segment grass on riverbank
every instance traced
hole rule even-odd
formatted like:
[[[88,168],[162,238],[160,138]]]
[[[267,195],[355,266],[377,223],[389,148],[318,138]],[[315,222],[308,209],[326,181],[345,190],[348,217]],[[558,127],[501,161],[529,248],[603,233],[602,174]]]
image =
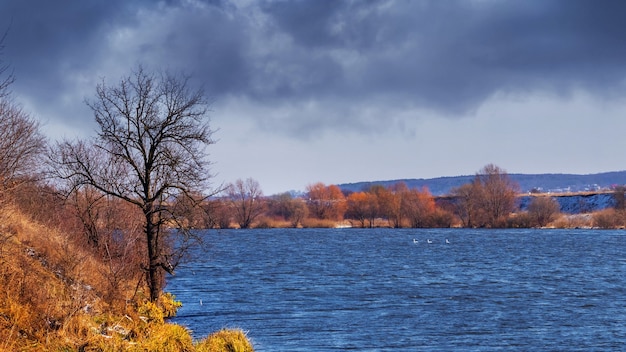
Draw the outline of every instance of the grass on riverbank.
[[[107,276],[109,269],[106,264],[70,240],[67,235],[34,222],[10,206],[0,206],[0,351],[216,351],[254,351],[251,343],[240,330],[232,330],[221,334],[216,344],[211,337],[200,341],[193,341],[190,332],[184,327],[166,322],[166,318],[175,312],[179,305],[172,296],[165,294],[157,304],[149,302],[137,287],[137,282],[121,282],[117,288],[118,299],[106,298],[111,294]]]

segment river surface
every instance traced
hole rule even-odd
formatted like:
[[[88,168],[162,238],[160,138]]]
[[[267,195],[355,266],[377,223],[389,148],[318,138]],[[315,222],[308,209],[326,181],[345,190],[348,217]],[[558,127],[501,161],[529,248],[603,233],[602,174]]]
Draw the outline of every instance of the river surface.
[[[174,293],[183,305],[174,321],[190,328],[197,339],[223,328],[240,328],[245,330],[257,351],[564,351],[616,351],[626,349],[626,232],[586,230],[478,230],[456,229],[433,230],[353,229],[273,229],[269,230],[213,230],[202,232],[206,244],[192,252],[190,260],[168,279],[167,291]]]

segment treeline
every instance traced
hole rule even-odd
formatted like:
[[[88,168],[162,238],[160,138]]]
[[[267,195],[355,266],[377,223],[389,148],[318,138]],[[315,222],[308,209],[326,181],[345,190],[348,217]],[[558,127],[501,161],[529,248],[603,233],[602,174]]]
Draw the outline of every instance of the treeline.
[[[473,227],[505,227],[509,216],[514,209],[517,193],[517,187],[503,170],[493,165],[488,165],[479,172],[473,182],[453,190],[453,197],[446,201],[437,201],[427,188],[419,189],[410,189],[402,181],[389,187],[373,186],[365,191],[344,193],[338,186],[319,183],[309,185],[304,196],[295,197],[288,193],[263,198],[258,182],[252,179],[244,181],[240,180],[226,187],[226,192],[205,204],[207,217],[201,222],[196,222],[193,226],[213,228],[286,227],[330,227],[346,222],[355,227],[425,228],[462,226]],[[196,221],[202,217],[195,217]]]
[[[491,163],[478,171],[472,181],[452,190],[450,196],[434,197],[427,188],[410,189],[402,181],[388,187],[376,185],[359,192],[343,192],[338,186],[319,183],[309,185],[304,196],[293,196],[289,192],[264,198],[259,183],[252,179],[240,180],[225,187],[225,191],[203,204],[204,212],[189,214],[193,227],[202,228],[335,227],[334,226],[408,228],[436,228],[447,227],[492,228],[575,227],[621,228],[626,224],[624,212],[624,187],[616,187],[614,192],[615,208],[583,216],[561,213],[559,203],[549,195],[534,194],[527,210],[521,211],[518,204],[519,186],[511,180],[506,171]]]

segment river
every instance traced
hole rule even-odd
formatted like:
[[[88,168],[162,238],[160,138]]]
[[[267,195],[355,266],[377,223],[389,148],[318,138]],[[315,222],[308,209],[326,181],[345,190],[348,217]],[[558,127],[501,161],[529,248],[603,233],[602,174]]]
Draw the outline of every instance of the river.
[[[190,328],[197,339],[222,328],[240,328],[246,331],[256,351],[430,351],[563,350],[569,351],[620,350],[626,346],[626,239],[624,230],[507,230],[431,229],[272,229],[268,230],[212,230],[201,232],[206,245],[194,249],[189,260],[169,280],[165,291],[172,292],[183,305],[174,321]]]

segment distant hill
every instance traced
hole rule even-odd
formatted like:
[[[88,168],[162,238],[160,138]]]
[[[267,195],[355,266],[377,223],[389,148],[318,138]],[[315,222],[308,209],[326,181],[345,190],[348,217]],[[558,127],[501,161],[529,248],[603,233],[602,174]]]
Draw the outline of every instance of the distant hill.
[[[618,171],[614,172],[609,172],[583,175],[569,174],[509,174],[512,180],[519,184],[522,192],[528,192],[534,189],[544,192],[560,193],[569,192],[595,191],[600,190],[609,189],[615,185],[622,185],[626,184],[626,171]],[[380,185],[387,187],[398,182],[405,182],[409,188],[418,188],[427,187],[433,195],[437,196],[449,194],[451,189],[473,181],[474,175],[465,175],[467,176],[442,177],[427,179],[407,179],[339,184],[338,186],[345,192],[356,192],[365,190],[374,185]]]

